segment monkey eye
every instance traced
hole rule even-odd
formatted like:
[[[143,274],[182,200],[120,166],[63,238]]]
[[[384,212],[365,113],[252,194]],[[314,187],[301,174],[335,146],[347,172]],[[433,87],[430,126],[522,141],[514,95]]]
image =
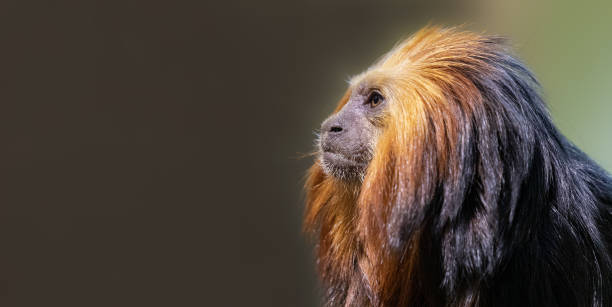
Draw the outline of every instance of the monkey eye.
[[[375,91],[371,93],[367,100],[366,104],[369,104],[371,108],[377,107],[377,106],[383,102],[384,98],[381,94]]]

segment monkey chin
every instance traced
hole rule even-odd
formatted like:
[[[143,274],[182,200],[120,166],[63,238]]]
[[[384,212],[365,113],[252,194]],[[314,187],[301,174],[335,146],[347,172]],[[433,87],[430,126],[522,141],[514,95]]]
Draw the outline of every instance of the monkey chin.
[[[351,158],[343,154],[329,151],[322,151],[320,155],[320,162],[324,172],[328,175],[340,180],[347,182],[353,182],[357,183],[363,181],[368,164],[367,162]]]

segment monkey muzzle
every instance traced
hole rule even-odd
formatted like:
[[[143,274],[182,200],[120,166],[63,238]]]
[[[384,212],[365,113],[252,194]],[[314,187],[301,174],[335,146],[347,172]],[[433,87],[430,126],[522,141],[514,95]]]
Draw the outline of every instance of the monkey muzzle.
[[[355,117],[346,113],[340,112],[323,122],[321,129],[320,149],[321,159],[324,169],[329,174],[338,177],[349,177],[363,173],[368,164],[369,160],[367,153],[369,152],[368,147],[369,141],[367,137],[368,133]]]

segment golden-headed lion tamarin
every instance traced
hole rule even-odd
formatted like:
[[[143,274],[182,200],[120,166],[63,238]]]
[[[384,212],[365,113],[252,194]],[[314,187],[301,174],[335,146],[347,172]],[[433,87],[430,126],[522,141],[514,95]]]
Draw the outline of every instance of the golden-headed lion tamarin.
[[[525,66],[510,54],[502,39],[454,29],[427,27],[398,45],[367,70],[350,81],[350,86],[333,114],[322,124],[318,156],[308,175],[305,228],[317,236],[318,264],[328,306],[612,306],[612,181],[607,173],[560,134],[553,124],[538,91],[537,81]]]

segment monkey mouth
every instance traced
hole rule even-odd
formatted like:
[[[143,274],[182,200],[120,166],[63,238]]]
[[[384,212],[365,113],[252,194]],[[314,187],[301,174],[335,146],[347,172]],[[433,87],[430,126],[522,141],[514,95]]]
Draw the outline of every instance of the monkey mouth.
[[[322,151],[321,157],[321,161],[324,169],[328,174],[333,175],[337,177],[352,177],[351,174],[358,175],[367,167],[367,163],[362,161],[347,157],[347,156],[341,153],[332,151]]]
[[[357,162],[343,155],[343,154],[330,151],[324,151],[322,157],[323,155],[323,159],[331,162],[338,165],[354,165],[358,164]]]

